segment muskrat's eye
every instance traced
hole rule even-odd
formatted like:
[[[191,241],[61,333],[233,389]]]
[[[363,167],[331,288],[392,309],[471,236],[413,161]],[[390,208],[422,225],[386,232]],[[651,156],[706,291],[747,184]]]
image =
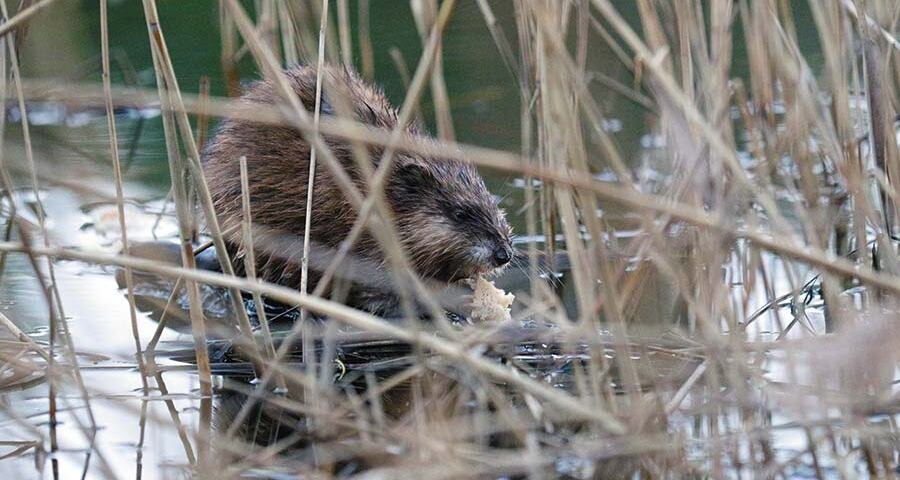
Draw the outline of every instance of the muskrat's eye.
[[[464,220],[465,220],[467,214],[465,210],[461,208],[457,208],[452,211],[452,218],[456,221],[460,222]]]

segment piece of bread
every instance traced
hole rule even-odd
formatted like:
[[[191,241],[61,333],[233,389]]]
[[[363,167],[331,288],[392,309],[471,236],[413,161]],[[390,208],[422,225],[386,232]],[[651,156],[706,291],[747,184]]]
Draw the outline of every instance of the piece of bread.
[[[508,293],[494,286],[493,282],[491,282],[480,276],[474,282],[471,307],[472,307],[471,319],[475,322],[492,322],[497,323],[511,320],[510,307],[515,297],[512,293]]]

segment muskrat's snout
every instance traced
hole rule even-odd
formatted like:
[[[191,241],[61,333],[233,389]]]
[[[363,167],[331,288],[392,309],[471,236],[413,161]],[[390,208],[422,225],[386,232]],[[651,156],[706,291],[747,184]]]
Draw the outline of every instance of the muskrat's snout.
[[[500,245],[502,246],[497,246],[494,250],[492,258],[494,263],[496,267],[501,267],[507,264],[511,259],[511,248],[504,245]]]
[[[514,251],[510,236],[510,229],[502,213],[498,212],[497,215],[498,221],[495,227],[497,230],[478,243],[473,250],[474,263],[479,264],[478,273],[489,273],[503,268],[513,259]]]
[[[468,215],[456,224],[450,224],[435,216],[435,224],[441,226],[437,229],[438,235],[430,239],[427,245],[419,245],[412,247],[429,252],[440,251],[440,257],[425,257],[433,259],[430,263],[418,264],[421,273],[441,281],[452,282],[464,279],[473,279],[478,276],[496,274],[511,262],[515,253],[511,239],[511,231],[502,212],[497,210],[493,205],[484,205],[478,208],[471,208]]]
[[[511,242],[505,237],[488,236],[479,238],[471,239],[467,246],[460,249],[456,255],[443,259],[453,273],[447,281],[455,281],[461,279],[471,279],[481,275],[489,275],[503,269],[512,259],[514,252]]]
[[[489,273],[506,265],[511,261],[513,254],[512,243],[504,238],[494,240],[485,240],[475,243],[469,251],[468,260],[472,268],[470,273],[474,275]]]
[[[490,258],[490,262],[493,268],[491,270],[501,269],[507,265],[512,259],[514,255],[514,250],[512,242],[512,230],[507,221],[503,211],[494,207],[494,228],[496,229],[493,235],[492,249]]]

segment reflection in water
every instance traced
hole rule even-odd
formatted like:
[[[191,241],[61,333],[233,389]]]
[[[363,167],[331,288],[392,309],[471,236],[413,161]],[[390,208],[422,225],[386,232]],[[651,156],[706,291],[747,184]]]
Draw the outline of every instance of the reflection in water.
[[[637,441],[617,441],[501,382],[487,382],[463,366],[440,362],[407,345],[317,320],[308,323],[303,340],[290,343],[283,390],[275,380],[263,386],[240,348],[232,343],[234,320],[226,292],[203,285],[203,307],[209,324],[222,326],[207,346],[218,382],[215,394],[215,475],[279,478],[313,470],[337,476],[368,473],[383,478],[447,476],[495,478],[551,472],[566,478],[612,478],[663,471],[745,473],[748,465],[770,465],[787,477],[851,477],[864,474],[859,440],[833,437],[832,425],[846,426],[839,413],[849,410],[872,423],[874,451],[891,453],[896,418],[868,408],[840,389],[883,395],[897,374],[872,359],[892,357],[876,349],[891,332],[870,291],[855,285],[841,292],[864,316],[871,330],[836,340],[822,334],[833,331],[818,280],[766,253],[760,256],[769,278],[757,278],[745,269],[749,248],[742,242],[711,276],[732,294],[734,321],[722,320],[722,331],[747,339],[747,360],[761,375],[734,378],[736,359],[707,360],[705,347],[682,334],[698,328],[688,323],[683,296],[650,255],[628,247],[646,235],[640,219],[603,204],[598,212],[614,233],[599,239],[625,273],[622,284],[641,293],[621,307],[631,321],[627,349],[607,331],[587,332],[571,319],[577,303],[565,256],[555,257],[538,275],[559,297],[559,306],[532,302],[529,278],[511,268],[500,286],[516,293],[519,323],[493,332],[456,324],[469,348],[493,362],[566,391],[645,411],[645,424],[628,426]],[[51,477],[51,459],[63,478],[100,477],[186,478],[197,455],[194,439],[199,400],[185,294],[174,282],[141,275],[135,293],[142,342],[159,335],[149,398],[143,398],[128,321],[128,305],[112,268],[57,260],[56,278],[98,431],[88,431],[86,402],[73,386],[57,393],[57,453],[48,458],[49,390],[41,373],[46,360],[20,340],[0,336],[2,415],[0,419],[0,468],[7,478]],[[104,111],[56,102],[33,102],[25,107],[33,130],[52,244],[89,250],[118,251],[118,222],[110,198]],[[460,141],[518,151],[520,139],[518,90],[495,50],[475,2],[461,3],[442,48],[456,131]],[[127,204],[130,239],[148,243],[140,255],[172,258],[172,249],[158,242],[175,235],[158,104],[123,106],[116,111],[129,197],[144,199]],[[589,88],[611,116],[600,121],[647,192],[664,187],[675,178],[667,151],[670,139],[644,118],[648,112],[592,81]],[[171,45],[191,45],[171,52],[184,90],[193,91],[202,75],[212,76],[212,94],[223,94],[217,21],[214,2],[160,2]],[[49,339],[43,293],[25,255],[7,255],[0,287],[0,311],[45,348]],[[409,62],[422,50],[407,1],[371,11],[376,55],[375,78],[395,101],[406,92],[388,55],[392,45]],[[145,35],[134,35],[140,12],[131,2],[111,2],[112,41],[120,48],[116,63],[115,82],[152,86],[153,73]],[[57,2],[50,26],[68,33],[62,37],[37,21],[22,58],[86,58],[96,53],[98,32],[85,32],[85,40],[71,41],[72,31],[57,27],[75,22],[74,3]],[[541,181],[492,175],[487,180],[524,233],[523,190],[549,191]],[[588,56],[586,69],[626,84],[634,80],[604,44]],[[294,308],[266,304],[278,341],[284,341],[299,316]],[[82,80],[93,76],[61,64],[40,66],[32,75]],[[808,10],[797,11],[801,48],[816,37]],[[24,221],[37,225],[30,189],[15,193]],[[530,320],[538,308],[548,308],[560,321],[553,327]],[[494,4],[500,26],[515,32],[512,10]],[[817,457],[813,444],[828,434],[834,455]],[[454,472],[452,462],[428,462],[436,456],[465,459],[470,470]],[[737,41],[735,76],[747,75],[742,42]],[[742,150],[737,154],[744,168],[758,168],[758,158]],[[786,159],[775,167],[785,177],[796,176],[796,164]],[[7,122],[19,122],[22,112],[12,103],[6,105]],[[705,373],[719,382],[681,390]],[[609,170],[594,174],[602,183],[622,180]],[[780,122],[789,111],[776,101],[770,111]],[[665,235],[692,235],[691,230],[677,223]],[[522,236],[519,241],[547,246],[545,236]],[[19,145],[4,145],[9,158],[23,158]],[[215,268],[210,249],[197,260],[207,268]],[[734,459],[711,459],[710,452],[734,451]],[[635,371],[619,371],[621,358],[632,359]],[[780,200],[797,200],[797,192],[779,192]],[[868,345],[875,351],[855,356],[857,345]],[[815,340],[810,347],[792,347],[798,339]],[[423,102],[422,115],[431,118],[430,102]],[[742,132],[739,146],[746,147],[751,137]],[[588,371],[602,372],[603,386]],[[678,252],[673,257],[697,255],[705,252]],[[162,311],[168,328],[157,328]],[[591,312],[607,321],[607,310]],[[252,318],[257,307],[246,298]]]
[[[26,106],[26,113],[29,124],[33,126],[63,126],[73,128],[86,126],[93,122],[105,121],[106,115],[105,109],[99,108],[88,108],[81,106],[70,106],[60,102],[29,102]],[[140,121],[159,117],[160,111],[158,106],[143,106],[126,107],[121,106],[114,109],[115,115],[125,121],[134,120]],[[21,122],[21,113],[17,104],[10,104],[7,108],[7,121],[14,123]]]
[[[378,469],[423,468],[413,447],[423,434],[414,430],[424,417],[431,422],[483,418],[509,407],[542,416],[533,400],[501,385],[488,386],[451,366],[439,365],[439,373],[421,371],[411,346],[384,338],[370,338],[346,328],[328,329],[329,321],[309,326],[305,336],[289,348],[285,394],[276,384],[261,386],[245,356],[232,342],[234,319],[226,291],[202,285],[203,308],[210,325],[224,326],[212,334],[209,350],[219,382],[215,394],[216,453],[223,462],[241,470],[249,447],[261,452],[253,474],[272,478],[312,466],[347,475]],[[134,298],[142,312],[138,326],[144,342],[160,333],[151,401],[143,402],[127,323],[128,307],[112,268],[62,261],[56,263],[57,278],[93,411],[100,428],[91,444],[83,400],[76,389],[61,392],[57,419],[60,450],[54,458],[66,478],[85,469],[132,474],[136,463],[146,473],[179,476],[196,453],[187,439],[198,418],[197,379],[191,366],[193,356],[186,294],[172,281],[139,274]],[[634,342],[630,350],[641,392],[676,392],[675,399],[697,407],[664,418],[672,406],[647,406],[657,420],[642,427],[648,446],[660,441],[658,436],[673,428],[696,440],[698,461],[703,461],[710,432],[735,436],[746,414],[765,416],[774,427],[770,440],[774,458],[787,462],[803,452],[807,441],[792,409],[769,409],[767,398],[751,413],[739,406],[709,415],[702,403],[722,394],[708,389],[678,396],[676,390],[698,372],[713,368],[689,341],[670,329],[684,325],[684,305],[650,259],[632,255],[627,245],[643,236],[636,219],[600,211],[617,228],[604,240],[641,291],[626,307],[637,324],[628,327]],[[575,348],[561,329],[528,321],[530,284],[526,270],[511,267],[497,284],[523,300],[516,303],[519,325],[490,333],[491,341],[480,346],[487,359],[517,367],[557,388],[581,391],[591,351],[601,352],[611,380],[608,391],[622,393],[628,386],[617,366],[617,345],[607,331]],[[47,389],[40,372],[41,359],[33,353],[18,356],[23,364],[3,371],[4,438],[14,439],[0,455],[13,454],[8,469],[27,477],[37,467],[47,472],[47,454],[27,426],[48,424]],[[114,205],[90,192],[54,188],[42,191],[52,243],[94,250],[118,251],[118,225]],[[810,280],[800,292],[769,303],[766,286],[755,285],[753,301],[736,309],[749,322],[742,327],[750,338],[766,341],[825,333],[827,318],[817,282]],[[557,474],[577,478],[625,478],[639,468],[630,452],[644,452],[635,445],[624,444],[589,453],[569,449],[567,439],[589,435],[578,422],[558,422],[544,432],[545,450]],[[41,293],[24,255],[8,256],[0,297],[2,312],[43,345],[47,345],[46,308]],[[180,263],[177,246],[171,242],[176,231],[171,206],[158,191],[154,200],[126,204],[128,224],[137,255]],[[453,433],[494,452],[497,471],[527,473],[528,467],[504,456],[529,447],[530,438],[521,432],[536,429],[474,423]],[[559,308],[572,318],[576,301],[568,273],[568,258],[563,254],[541,264],[538,274],[564,302]],[[799,370],[780,353],[764,355],[768,382],[792,381],[815,386],[823,371]],[[98,112],[73,112],[59,105],[35,105],[31,122],[65,122]],[[283,340],[300,316],[296,309],[266,304],[277,340]],[[739,245],[723,277],[738,299],[746,288]],[[642,173],[647,184],[666,181],[654,152],[663,146],[647,142]],[[403,426],[389,438],[359,438],[359,421]],[[766,258],[776,291],[790,291],[786,267],[776,258]],[[32,208],[22,212],[25,219],[36,225],[34,194],[24,189],[16,193],[18,204]],[[860,309],[868,305],[866,289],[855,287],[844,291]],[[216,269],[215,252],[210,248],[197,258],[201,268]],[[119,112],[138,121],[158,114],[152,108]],[[864,385],[889,382],[891,371],[869,374]],[[317,398],[303,398],[304,380],[318,383]],[[545,245],[544,236],[521,237],[519,243]],[[19,343],[2,343],[0,352],[20,352]],[[797,475],[810,474],[810,464],[801,462],[793,471]],[[516,178],[507,186],[521,192],[527,182]],[[839,466],[821,463],[818,469],[835,473]],[[157,322],[165,310],[167,328],[159,330]],[[254,321],[256,307],[248,297],[245,302]],[[615,175],[600,173],[599,181],[616,181]],[[145,427],[143,445],[138,445],[142,423]],[[666,449],[655,446],[663,463]],[[141,421],[143,404],[147,403],[146,422]]]
[[[214,424],[218,432],[219,452],[223,457],[243,461],[242,449],[234,452],[233,438],[280,452],[278,466],[287,469],[305,464],[349,474],[404,462],[402,441],[392,448],[359,445],[354,418],[376,405],[380,416],[400,424],[415,422],[424,407],[434,419],[470,418],[482,409],[491,412],[500,407],[528,408],[528,399],[501,385],[494,387],[503,393],[503,400],[479,398],[483,384],[467,378],[465,371],[443,366],[440,373],[423,372],[416,362],[417,353],[408,344],[349,328],[330,321],[312,320],[305,325],[302,338],[289,345],[285,363],[293,375],[285,375],[285,391],[271,383],[261,385],[241,348],[230,341],[234,332],[208,344],[213,373],[222,379],[216,392]],[[491,330],[490,337],[469,331],[464,319],[456,315],[459,330],[481,338],[483,355],[498,362],[514,364],[551,385],[566,390],[576,389],[576,376],[591,360],[590,349],[599,347],[598,343],[562,347],[566,334],[556,326],[538,324],[528,318],[528,311],[520,310],[514,313],[522,321]],[[677,353],[684,345],[642,341],[632,345],[631,359],[637,361],[642,390],[670,389],[684,381],[700,362],[699,357]],[[174,283],[148,275],[138,275],[137,297],[140,305],[150,307],[150,318],[159,319],[165,311],[168,326],[178,329],[189,326],[183,289],[170,299]],[[614,452],[600,465],[580,460],[571,452],[559,451],[560,471],[614,471],[624,479],[634,467],[623,453],[621,461],[612,459],[620,455]],[[481,426],[475,431],[459,435],[475,435],[488,448],[511,451],[524,447],[521,436],[498,425],[495,430]],[[299,321],[297,310],[276,304],[265,305],[278,349]],[[234,319],[221,311],[230,305],[224,289],[212,288],[202,290],[208,318],[224,325],[234,325]],[[178,263],[177,245],[158,241],[137,246],[135,253],[146,257]],[[523,267],[507,269],[496,282],[499,287],[525,296],[530,285]],[[194,352],[190,343],[166,343],[157,354],[176,361],[193,362]],[[552,262],[558,270],[545,275],[561,292],[566,289],[568,259],[562,253]],[[560,425],[552,435],[564,443],[567,436],[577,434],[581,428],[577,422],[567,426]],[[604,332],[595,342],[605,342],[608,358],[615,359],[614,339]],[[215,268],[214,253],[206,249],[197,263],[208,268]],[[251,298],[244,298],[254,325],[258,323]],[[304,382],[318,382],[313,399],[303,395],[310,390]],[[612,378],[620,378],[613,364]],[[342,444],[355,445],[344,449],[334,447]],[[622,386],[614,382],[612,389],[621,390]],[[440,392],[432,399],[426,392]],[[323,448],[329,453],[316,453]]]
[[[408,450],[409,432],[397,432],[398,438],[358,443],[352,420],[377,402],[379,415],[400,425],[415,425],[418,418],[474,418],[498,408],[534,409],[528,398],[496,386],[504,399],[479,397],[483,383],[443,365],[439,375],[413,368],[416,353],[408,345],[382,338],[361,338],[361,331],[321,328],[329,322],[308,330],[307,343],[297,342],[289,352],[288,366],[298,375],[287,383],[289,395],[278,394],[274,385],[269,385],[261,402],[252,370],[242,353],[229,342],[227,332],[209,345],[215,373],[220,379],[215,398],[215,424],[219,433],[230,431],[248,444],[280,452],[275,466],[255,471],[269,477],[315,462],[339,472],[362,472],[369,468],[415,464],[415,456]],[[157,350],[158,377],[151,394],[161,398],[148,403],[148,427],[142,449],[134,445],[140,428],[140,380],[134,372],[133,348],[127,326],[127,301],[118,291],[113,269],[68,262],[56,262],[58,280],[83,369],[94,415],[101,420],[90,462],[121,472],[131,472],[139,451],[143,468],[182,472],[192,449],[176,425],[196,426],[197,377],[182,366],[193,361],[190,336],[177,334],[188,324],[183,293],[169,303],[173,282],[140,275],[135,298],[148,314],[140,316],[139,329],[144,340],[153,337],[161,307],[168,305],[168,324]],[[526,322],[492,333],[486,356],[511,365],[564,390],[581,388],[579,378],[590,358],[587,344],[579,349],[559,349],[559,328]],[[635,325],[632,351],[643,391],[673,391],[700,368],[703,357],[676,335],[666,334],[649,322],[644,339]],[[59,189],[46,190],[44,199],[55,242],[88,248],[116,248],[104,223],[106,205]],[[592,477],[597,472],[631,472],[627,453],[635,446],[623,445],[602,455],[604,462],[586,461],[582,455],[564,448],[568,436],[583,435],[577,422],[557,425],[551,435],[561,447],[553,453],[558,471],[576,478]],[[86,461],[89,443],[82,429],[86,422],[79,392],[65,391],[58,419],[61,451],[57,456],[62,471],[79,472]],[[798,307],[789,301],[765,312],[748,325],[748,333],[763,339],[777,331],[799,336],[808,328],[824,332],[824,314],[815,290],[805,297],[805,323],[789,329],[777,312]],[[27,282],[14,289],[1,290],[8,300],[3,311],[43,344],[47,329],[38,329],[46,315],[42,302],[23,302],[22,298],[40,298],[37,284]],[[12,413],[40,424],[48,422],[45,384],[2,394]],[[496,451],[502,461],[504,451],[527,447],[527,442],[512,428],[471,425],[462,434]],[[640,261],[629,271],[657,285],[647,288],[641,303],[647,319],[670,306],[665,283],[654,279]],[[790,412],[767,412],[773,423],[784,425],[773,438],[778,456],[788,456],[802,446],[790,421]],[[204,286],[203,295],[207,317],[233,326],[225,291]],[[163,232],[171,222],[160,202],[131,207],[148,217],[133,215],[133,221],[143,226],[154,225]],[[702,408],[694,417],[681,412],[669,419],[671,427],[703,437],[708,433]],[[497,284],[527,299],[528,285],[521,270],[509,269]],[[616,344],[608,337],[604,346],[591,345],[609,360],[614,392],[625,388],[616,369]],[[4,282],[28,278],[28,263],[18,254],[9,257]],[[296,321],[296,311],[271,304],[268,318],[282,319],[280,339]],[[172,258],[172,244],[157,240],[136,249],[137,254]],[[565,257],[556,258],[553,279],[563,298],[569,298]],[[323,398],[297,398],[305,375],[325,386]],[[216,449],[225,458],[239,459],[247,447],[220,439]],[[28,472],[36,458],[43,465],[45,453],[18,453],[16,471]],[[784,368],[777,356],[768,360],[771,380],[798,374]],[[18,434],[15,419],[5,418],[9,438],[31,438],[25,430]],[[742,290],[739,263],[734,263],[729,283]],[[722,412],[723,428],[730,429],[738,410]],[[207,250],[199,264],[215,269],[214,252]],[[755,304],[747,305],[748,313],[767,304],[761,292]],[[647,425],[647,435],[666,430],[663,425]],[[784,277],[781,265],[772,260],[772,273]],[[698,401],[705,394],[696,392],[684,401]],[[619,242],[637,237],[626,229]],[[313,418],[299,404],[318,413]],[[312,353],[307,359],[302,351],[306,345]],[[314,338],[337,340],[331,344]],[[251,315],[255,308],[247,298]],[[516,470],[505,464],[503,471]],[[428,392],[442,392],[433,398]]]

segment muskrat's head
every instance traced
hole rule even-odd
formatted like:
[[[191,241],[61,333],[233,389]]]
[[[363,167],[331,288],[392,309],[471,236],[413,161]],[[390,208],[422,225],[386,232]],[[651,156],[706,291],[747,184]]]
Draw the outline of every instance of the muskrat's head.
[[[422,276],[446,282],[487,274],[502,268],[512,259],[511,229],[502,210],[487,189],[481,177],[472,165],[448,160],[429,161],[402,155],[388,185],[387,196],[395,215],[395,222],[406,253],[417,272]]]

